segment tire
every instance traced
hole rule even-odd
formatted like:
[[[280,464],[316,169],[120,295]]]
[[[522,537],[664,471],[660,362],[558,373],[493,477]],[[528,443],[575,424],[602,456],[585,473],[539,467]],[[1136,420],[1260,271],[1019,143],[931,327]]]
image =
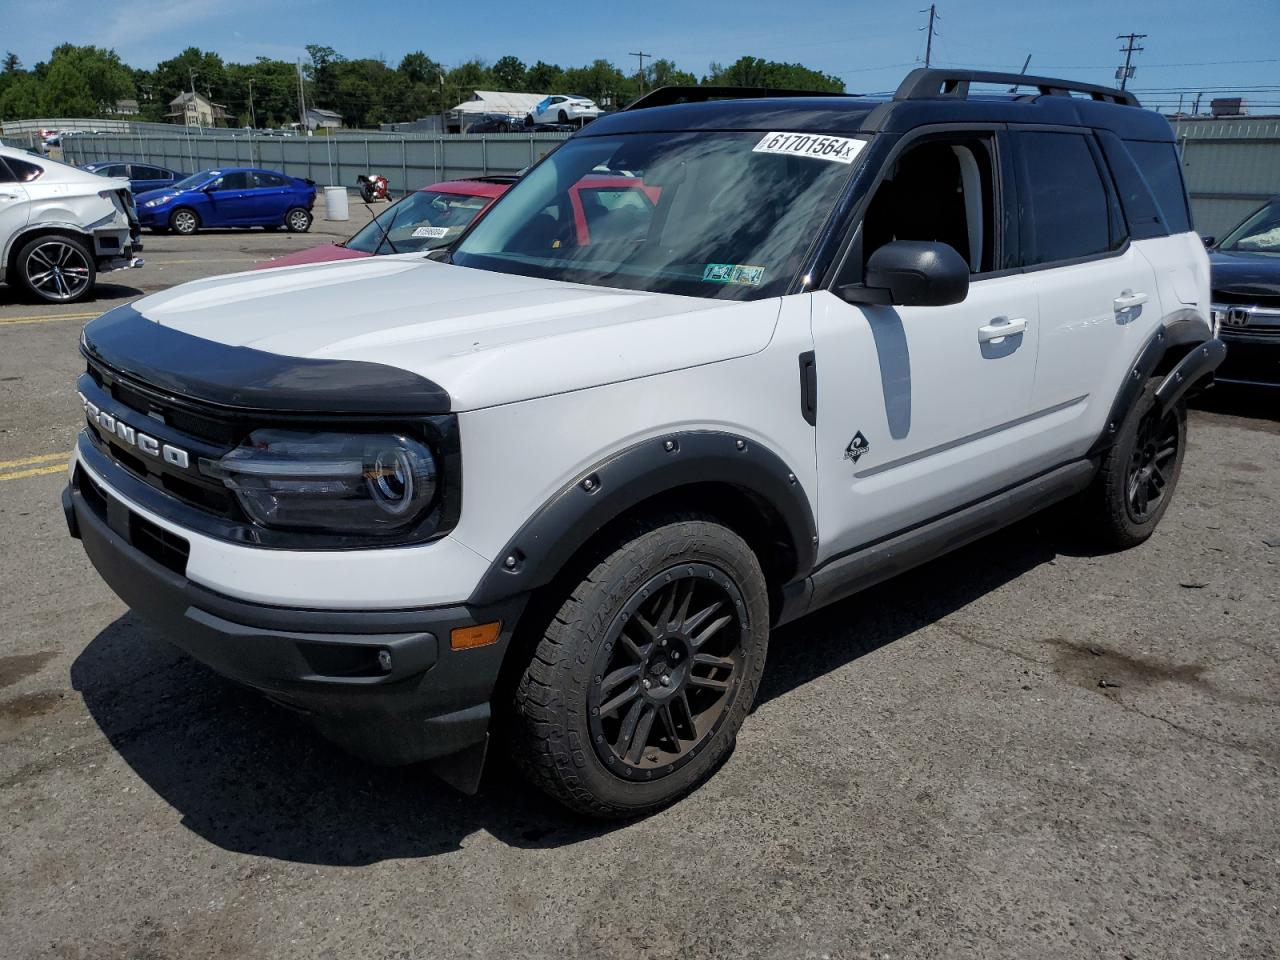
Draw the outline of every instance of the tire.
[[[374,192],[368,185],[362,185],[361,190],[361,197],[363,202],[367,204],[372,203],[374,198]]]
[[[313,221],[312,213],[301,207],[295,207],[286,212],[284,224],[290,232],[303,233],[308,232]]]
[[[559,123],[563,124],[567,124],[569,120],[567,113],[562,109],[558,114],[558,119]]]
[[[169,227],[176,233],[182,235],[191,235],[197,232],[201,224],[199,215],[189,208],[179,208],[171,213],[169,220]]]
[[[767,586],[756,556],[740,536],[702,515],[668,515],[640,525],[601,550],[589,572],[566,597],[547,627],[515,688],[510,743],[515,763],[534,784],[576,812],[600,818],[630,817],[658,810],[685,795],[711,775],[727,754],[753,702],[764,666],[769,632]]]
[[[63,234],[47,234],[31,240],[21,247],[14,262],[19,281],[31,295],[42,302],[63,304],[78,302],[89,295],[96,280],[96,265],[92,251],[84,240],[74,236]]]
[[[1082,494],[1077,515],[1085,530],[1099,546],[1118,549],[1136,546],[1149,538],[1167,510],[1177,484],[1185,452],[1187,420],[1185,403],[1179,402],[1163,417],[1159,416],[1154,394],[1162,378],[1151,378],[1121,423],[1115,442],[1105,455],[1092,485]]]
[[[530,128],[535,125],[535,121],[532,114],[528,114],[525,118],[525,126]]]

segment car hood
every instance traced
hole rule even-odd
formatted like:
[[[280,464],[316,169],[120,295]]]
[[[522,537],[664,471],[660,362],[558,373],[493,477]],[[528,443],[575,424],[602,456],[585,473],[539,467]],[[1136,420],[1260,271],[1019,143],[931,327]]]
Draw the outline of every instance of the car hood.
[[[1210,255],[1213,293],[1250,298],[1280,298],[1280,256],[1255,253],[1230,253],[1215,251]]]
[[[366,258],[372,255],[364,251],[354,250],[340,244],[326,244],[295,252],[257,264],[253,270],[321,263],[342,260]]]
[[[156,199],[167,196],[175,197],[187,193],[200,191],[194,191],[184,190],[178,191],[169,186],[139,192],[135,194],[135,201],[140,204],[148,200]]]
[[[779,299],[738,302],[613,289],[489,272],[430,261],[417,254],[404,254],[236,274],[193,282],[141,299],[132,305],[148,321],[200,338],[297,358],[358,360],[397,367],[427,378],[447,390],[457,412],[596,386],[744,356],[762,350],[770,340],[778,316]]]

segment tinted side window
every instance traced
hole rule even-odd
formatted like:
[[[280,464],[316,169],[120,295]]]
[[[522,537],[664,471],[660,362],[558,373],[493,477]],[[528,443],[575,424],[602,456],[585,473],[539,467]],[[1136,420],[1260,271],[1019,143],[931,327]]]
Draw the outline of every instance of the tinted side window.
[[[42,167],[26,161],[11,157],[6,159],[9,167],[15,176],[18,182],[30,182],[36,180],[44,172]]]
[[[1022,192],[1021,231],[1024,265],[1034,265],[1106,253],[1112,246],[1112,212],[1109,197],[1089,143],[1084,134],[1022,131],[1016,134]]]
[[[17,182],[17,176],[9,170],[4,158],[0,158],[0,183],[10,183]]]
[[[131,167],[132,178],[142,180],[148,180],[169,179],[167,171],[155,167],[138,164],[133,164]]]
[[[1191,230],[1190,218],[1180,164],[1175,144],[1166,142],[1126,141],[1126,145],[1160,207],[1164,221],[1170,233],[1186,232]]]
[[[247,189],[254,186],[249,172],[235,171],[224,175],[211,186],[216,191],[223,191]]]
[[[283,176],[271,173],[259,172],[254,175],[256,178],[256,186],[264,188],[280,188],[288,185],[288,181]]]

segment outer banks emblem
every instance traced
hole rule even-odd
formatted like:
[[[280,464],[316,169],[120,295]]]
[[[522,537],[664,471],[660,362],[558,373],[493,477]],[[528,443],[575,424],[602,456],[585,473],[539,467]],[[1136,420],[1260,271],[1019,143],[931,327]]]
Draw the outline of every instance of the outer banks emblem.
[[[846,448],[844,456],[848,459],[855,463],[866,453],[869,451],[869,443],[860,430],[853,437]]]

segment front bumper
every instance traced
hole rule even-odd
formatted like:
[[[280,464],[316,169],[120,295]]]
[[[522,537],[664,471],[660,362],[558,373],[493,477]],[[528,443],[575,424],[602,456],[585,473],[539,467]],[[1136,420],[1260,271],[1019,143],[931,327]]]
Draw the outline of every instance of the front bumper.
[[[485,744],[490,720],[490,700],[512,632],[525,603],[523,596],[481,609],[463,604],[403,610],[318,610],[265,605],[227,598],[184,577],[180,549],[171,535],[156,537],[157,529],[77,467],[62,499],[68,525],[105,581],[135,613],[182,650],[223,675],[266,693],[272,699],[301,712],[330,740],[374,763],[396,765],[443,757]],[[498,643],[458,652],[449,647],[452,629],[497,621],[502,623]],[[362,551],[352,551],[352,576],[359,576]],[[389,667],[378,655],[389,654]]]

